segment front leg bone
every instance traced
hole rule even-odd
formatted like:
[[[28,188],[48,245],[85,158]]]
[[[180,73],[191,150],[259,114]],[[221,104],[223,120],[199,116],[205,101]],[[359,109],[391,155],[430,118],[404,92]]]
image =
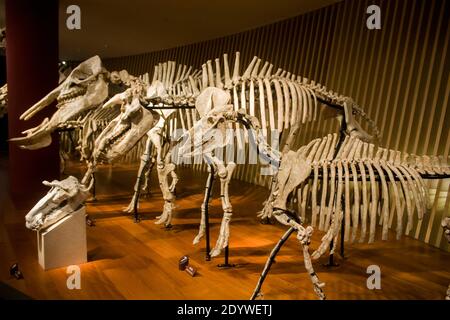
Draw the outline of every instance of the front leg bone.
[[[229,197],[229,185],[231,178],[233,172],[236,166],[235,162],[231,162],[225,167],[222,165],[218,165],[218,174],[220,179],[221,185],[221,196],[222,206],[224,213],[221,225],[220,232],[215,248],[211,252],[211,256],[214,257],[220,254],[221,250],[228,246],[229,236],[229,224],[231,220],[232,214],[232,206]]]
[[[159,184],[162,192],[164,201],[165,201],[163,211],[161,215],[156,218],[158,219],[154,224],[163,224],[167,227],[171,226],[172,213],[174,206],[174,202],[175,198],[173,194],[170,189],[168,182],[168,176],[175,168],[175,166],[172,162],[163,166],[160,163],[157,167]]]
[[[193,243],[194,245],[199,243],[199,242],[204,235],[205,234],[206,220],[206,209],[208,205],[209,195],[210,197],[211,192],[210,185],[212,188],[212,180],[214,179],[214,175],[211,169],[211,167],[208,167],[208,176],[205,187],[205,191],[204,198],[203,202],[201,206],[201,219],[199,229],[199,231],[196,237],[194,238]]]
[[[141,157],[140,167],[139,168],[136,182],[134,188],[134,193],[132,198],[129,204],[126,208],[123,209],[124,212],[133,213],[135,208],[139,208],[139,194],[141,190],[141,186],[144,175],[150,159],[151,153],[152,144],[151,139],[147,139],[144,153]]]

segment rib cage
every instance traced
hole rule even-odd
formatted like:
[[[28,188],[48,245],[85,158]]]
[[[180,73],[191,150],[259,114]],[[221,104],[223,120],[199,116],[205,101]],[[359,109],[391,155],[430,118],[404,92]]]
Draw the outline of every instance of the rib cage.
[[[222,59],[209,60],[203,64],[201,69],[190,73],[191,67],[178,65],[173,61],[160,63],[154,67],[152,85],[157,81],[162,82],[167,89],[168,95],[162,102],[169,104],[184,101],[190,105],[194,105],[196,96],[206,87],[212,86],[228,90],[235,110],[243,109],[249,114],[256,117],[260,121],[263,134],[266,140],[271,139],[278,139],[279,134],[295,124],[310,122],[316,120],[318,112],[318,106],[320,102],[332,103],[343,108],[344,102],[348,103],[351,99],[328,90],[327,88],[308,79],[291,73],[280,68],[272,74],[273,66],[269,61],[263,61],[255,56],[242,73],[240,67],[240,54],[236,51],[233,69],[231,71],[228,59],[228,54],[224,54]],[[171,136],[180,124],[183,131],[190,129],[199,118],[196,110],[183,109],[177,111],[177,116],[169,122],[171,127],[166,129]],[[241,150],[248,142],[247,132],[239,130],[235,130],[236,140],[236,149]],[[364,111],[352,101],[354,113],[367,120],[377,136],[378,132],[372,120],[368,119]],[[241,129],[240,124],[229,124],[231,129]]]
[[[398,239],[403,231],[403,214],[406,206],[407,218],[406,234],[411,230],[415,211],[421,220],[426,211],[427,192],[422,176],[450,174],[450,165],[442,158],[412,155],[403,152],[376,147],[374,144],[367,143],[355,138],[346,137],[341,146],[338,145],[337,134],[329,134],[328,136],[314,140],[297,151],[297,156],[303,156],[311,165],[311,173],[310,178],[302,183],[297,190],[300,215],[305,222],[307,204],[311,204],[311,225],[327,232],[323,239],[322,244],[312,256],[316,258],[322,254],[328,249],[330,241],[338,235],[343,219],[345,225],[344,236],[345,241],[355,241],[360,230],[359,242],[364,242],[367,234],[367,226],[369,226],[369,243],[374,242],[377,219],[382,226],[382,239],[387,240],[389,224],[396,214],[397,227],[396,231]],[[339,151],[334,155],[338,147]]]

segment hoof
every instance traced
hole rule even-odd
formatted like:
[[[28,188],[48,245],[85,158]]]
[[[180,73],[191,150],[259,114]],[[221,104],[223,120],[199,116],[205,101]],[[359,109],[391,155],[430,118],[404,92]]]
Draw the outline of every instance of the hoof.
[[[201,236],[200,234],[198,235],[194,238],[193,243],[195,245],[199,243],[203,236],[203,233]]]
[[[221,254],[221,250],[219,249],[213,249],[210,253],[210,257],[216,257],[220,255]]]

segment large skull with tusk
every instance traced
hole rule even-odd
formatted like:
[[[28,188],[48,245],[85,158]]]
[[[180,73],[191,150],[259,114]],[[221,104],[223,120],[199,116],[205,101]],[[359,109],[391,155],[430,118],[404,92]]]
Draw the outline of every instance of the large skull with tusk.
[[[10,140],[18,144],[21,148],[33,150],[48,146],[51,142],[51,133],[57,129],[63,127],[66,122],[80,118],[92,109],[103,103],[108,96],[107,72],[102,66],[101,60],[97,55],[79,64],[56,89],[52,91],[21,115],[20,119],[24,120],[28,120],[55,100],[57,101],[57,110],[50,119],[46,118],[40,125],[34,128],[24,131],[25,137],[14,138]]]
[[[112,120],[95,141],[95,148],[93,154],[94,162],[106,162],[110,163],[127,153],[155,124],[158,116],[145,109],[140,102],[140,91],[130,88],[124,92],[113,97],[102,107],[108,107],[117,103],[121,103],[121,112],[116,118]]]
[[[55,180],[51,182],[44,181],[43,184],[51,188],[47,194],[33,207],[25,217],[26,223],[26,228],[34,230],[39,230],[48,227],[52,225],[66,216],[71,214],[78,210],[82,206],[89,195],[88,189],[82,184],[78,182],[77,178],[70,176],[62,181]]]

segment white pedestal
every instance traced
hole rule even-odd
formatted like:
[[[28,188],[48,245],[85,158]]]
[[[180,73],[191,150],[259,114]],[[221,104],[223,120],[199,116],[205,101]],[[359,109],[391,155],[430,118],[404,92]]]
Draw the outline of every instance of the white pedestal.
[[[38,255],[39,263],[44,270],[72,265],[75,265],[87,262],[86,224],[85,207],[83,207],[71,215],[65,217],[53,225],[37,232],[37,237]]]

